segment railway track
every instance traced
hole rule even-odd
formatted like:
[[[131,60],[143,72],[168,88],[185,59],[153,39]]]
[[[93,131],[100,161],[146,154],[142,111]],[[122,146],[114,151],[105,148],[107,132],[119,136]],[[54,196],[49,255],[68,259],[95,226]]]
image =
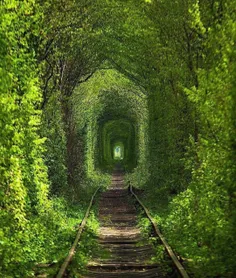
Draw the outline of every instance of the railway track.
[[[98,217],[100,222],[100,226],[97,240],[100,247],[107,255],[105,258],[95,257],[88,263],[86,274],[80,277],[87,278],[114,278],[118,277],[122,278],[141,277],[181,277],[188,278],[188,275],[163,237],[147,210],[134,192],[131,186],[128,191],[123,181],[124,175],[121,170],[114,170],[112,177],[112,182],[110,188],[105,192],[101,193],[99,200],[99,210]],[[141,207],[152,224],[154,236],[159,238],[160,244],[164,245],[169,258],[168,264],[172,266],[172,271],[167,273],[163,268],[163,263],[158,263],[153,259],[155,256],[155,250],[153,245],[148,239],[147,234],[145,237],[141,230],[137,225],[138,220],[137,205]],[[76,239],[69,254],[56,277],[59,278],[63,277],[66,269],[71,260],[83,229],[95,196],[94,194],[87,211],[86,216],[77,235]],[[136,206],[134,201],[136,197]],[[166,264],[164,267],[166,269]]]

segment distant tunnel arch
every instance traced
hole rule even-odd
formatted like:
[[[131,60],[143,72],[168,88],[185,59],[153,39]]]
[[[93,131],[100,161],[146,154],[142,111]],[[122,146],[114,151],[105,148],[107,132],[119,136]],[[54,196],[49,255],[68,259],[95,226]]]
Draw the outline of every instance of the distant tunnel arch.
[[[115,163],[119,162],[122,163],[126,170],[132,170],[136,165],[137,158],[136,155],[136,140],[135,127],[133,122],[126,119],[117,119],[105,121],[100,125],[99,132],[99,164],[100,168],[107,169],[113,167]],[[119,155],[115,156],[115,148],[119,147]]]

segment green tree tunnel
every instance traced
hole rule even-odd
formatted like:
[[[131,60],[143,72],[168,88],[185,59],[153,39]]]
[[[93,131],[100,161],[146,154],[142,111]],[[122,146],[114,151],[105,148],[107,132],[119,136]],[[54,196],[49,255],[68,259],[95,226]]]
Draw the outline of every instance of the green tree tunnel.
[[[117,162],[114,158],[114,147],[120,142],[120,146],[123,146],[123,158],[120,162],[127,171],[130,171],[135,168],[137,160],[137,152],[136,150],[137,146],[135,133],[135,129],[132,123],[124,119],[119,119],[115,120],[111,120],[102,124],[99,130],[99,151],[101,152],[100,157],[100,168],[108,168],[112,169]]]
[[[80,0],[2,0],[0,7],[0,262],[0,277],[33,277],[37,275],[36,266],[61,261],[70,244],[68,239],[73,238],[75,229],[85,212],[87,201],[98,186],[107,187],[111,179],[110,173],[116,163],[121,163],[126,171],[125,179],[141,190],[140,197],[150,210],[165,236],[195,277],[236,277],[236,242],[235,237],[236,215],[236,58],[235,43],[236,25],[235,0],[126,0],[96,0],[92,1]],[[89,255],[82,250],[78,257],[79,264],[83,264]],[[116,161],[114,149],[119,145],[123,159]]]
[[[124,159],[120,161],[127,171],[135,173],[133,177],[139,177],[142,184],[146,182],[147,176],[143,174],[147,169],[147,119],[148,117],[146,96],[141,92],[140,88],[123,75],[116,70],[102,70],[96,72],[87,82],[78,87],[73,97],[73,103],[77,104],[74,108],[74,117],[77,124],[78,134],[84,133],[81,139],[85,142],[85,154],[86,176],[93,179],[97,171],[109,171],[113,169],[115,162],[113,158],[113,144],[117,141],[121,141],[124,146]]]

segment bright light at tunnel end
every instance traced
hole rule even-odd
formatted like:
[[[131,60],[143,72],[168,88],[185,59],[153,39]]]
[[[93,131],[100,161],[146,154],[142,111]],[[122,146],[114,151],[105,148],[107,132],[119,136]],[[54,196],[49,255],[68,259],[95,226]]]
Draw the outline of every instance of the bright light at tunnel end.
[[[124,156],[124,148],[123,144],[115,144],[113,148],[113,156],[114,160],[123,160]]]

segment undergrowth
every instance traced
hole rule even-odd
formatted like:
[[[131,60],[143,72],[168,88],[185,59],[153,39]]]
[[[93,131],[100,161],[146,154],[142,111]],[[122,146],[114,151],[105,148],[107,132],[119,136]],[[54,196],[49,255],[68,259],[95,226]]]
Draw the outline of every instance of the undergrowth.
[[[72,201],[67,200],[63,197],[55,197],[51,199],[51,210],[49,213],[50,217],[42,223],[38,232],[34,231],[36,235],[38,234],[42,241],[41,244],[41,248],[44,252],[45,256],[41,257],[40,263],[38,259],[30,276],[28,272],[27,277],[32,277],[36,274],[47,274],[47,277],[54,277],[58,271],[63,261],[66,257],[73,243],[80,225],[85,215],[89,203],[99,183],[103,180],[103,188],[105,188],[107,183],[107,177],[103,178],[101,176],[96,182],[90,182],[88,186],[89,181],[83,183],[85,185],[80,187],[80,195]],[[76,254],[71,265],[70,269],[72,277],[79,277],[78,275],[83,269],[87,262],[90,258],[92,253],[94,253],[96,248],[95,241],[97,230],[99,225],[96,216],[97,209],[96,204],[93,207],[87,222],[85,230],[83,231],[81,240],[79,243]],[[38,242],[39,238],[35,237],[35,241]]]
[[[81,239],[78,244],[76,252],[72,262],[69,267],[69,277],[71,277],[75,278],[80,277],[86,272],[85,268],[88,262],[92,258],[94,254],[99,252],[99,248],[96,239],[99,226],[99,223],[96,214],[96,208],[90,212],[90,214],[85,229],[82,234]]]
[[[168,277],[173,271],[169,257],[168,257],[164,247],[159,238],[154,235],[154,233],[152,225],[150,221],[146,216],[142,209],[141,208],[139,209],[138,220],[138,225],[142,232],[143,238],[142,242],[140,244],[141,246],[147,244],[151,244],[153,247],[155,252],[151,259],[150,258],[151,263],[157,263],[162,274]]]
[[[45,221],[39,226],[40,230],[35,230],[35,242],[31,242],[31,247],[37,244],[41,239],[41,248],[43,252],[44,256],[42,256],[41,260],[37,262],[31,275],[26,277],[34,277],[35,274],[39,274],[43,273],[49,275],[46,277],[53,277],[57,271],[61,261],[66,257],[76,235],[77,229],[81,222],[84,216],[86,210],[86,206],[84,206],[83,202],[76,204],[71,204],[63,198],[55,198],[51,200],[52,204],[52,209],[50,218]]]

